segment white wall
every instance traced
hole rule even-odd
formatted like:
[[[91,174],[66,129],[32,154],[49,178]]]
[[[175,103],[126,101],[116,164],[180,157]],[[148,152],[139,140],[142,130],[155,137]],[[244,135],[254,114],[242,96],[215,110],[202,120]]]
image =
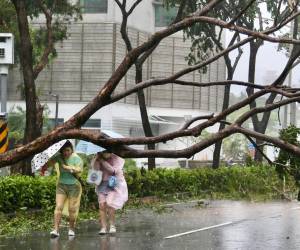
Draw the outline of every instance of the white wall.
[[[107,129],[112,129],[112,123],[113,119],[121,118],[136,121],[140,121],[140,117],[139,108],[137,105],[133,105],[121,103],[116,103],[105,107],[95,113],[90,119],[101,119],[102,128]],[[176,131],[184,122],[184,115],[188,114],[194,116],[204,115],[208,113],[194,110],[179,109],[157,108],[149,108],[149,115],[164,116],[172,117],[177,118],[174,120],[179,120],[181,116],[181,123],[177,124],[171,124],[169,125],[163,124],[159,126],[159,134],[170,133],[168,132]],[[78,103],[59,103],[59,108],[58,117],[62,118],[66,121],[81,109],[83,108],[86,103],[76,102]],[[171,141],[164,144],[162,143],[158,145],[159,149],[173,150],[182,149],[188,146],[191,146],[191,142],[184,138]],[[212,159],[212,148],[204,150],[196,155],[195,159],[201,159],[206,160]],[[158,163],[165,166],[172,165],[177,165],[178,159],[157,159]],[[20,106],[25,110],[25,102],[8,102],[8,110],[10,111],[13,107]],[[55,102],[47,102],[47,106],[49,107],[50,113],[49,118],[55,118]],[[211,133],[217,131],[217,125],[208,129]]]
[[[138,5],[132,13],[128,20],[128,26],[137,29],[141,31],[149,32],[151,33],[155,31],[155,17],[154,8],[151,0],[144,0]],[[98,22],[111,22],[122,23],[122,14],[118,5],[112,0],[108,0],[108,10],[107,14],[103,13],[83,14],[83,22],[89,22],[93,23]],[[127,0],[127,12],[135,1],[136,0]]]

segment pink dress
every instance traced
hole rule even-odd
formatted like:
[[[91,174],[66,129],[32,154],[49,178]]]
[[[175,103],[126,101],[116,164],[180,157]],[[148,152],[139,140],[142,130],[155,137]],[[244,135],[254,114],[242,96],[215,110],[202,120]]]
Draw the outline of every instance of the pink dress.
[[[111,172],[107,170],[109,169],[113,171],[114,170],[115,171],[115,175],[117,179],[117,186],[113,189],[107,189],[106,197],[105,197],[107,205],[115,209],[121,209],[124,205],[125,203],[128,199],[128,190],[126,181],[123,172],[123,168],[125,161],[125,160],[114,154],[112,154],[110,159],[109,159],[101,164],[100,162],[93,159],[92,163],[91,163],[93,168],[97,170],[101,170],[103,172],[102,181],[103,182],[108,181],[108,179],[111,174]],[[98,191],[98,187],[95,188],[99,198],[103,194]],[[100,166],[103,164],[105,166]],[[100,198],[99,201],[100,203]]]

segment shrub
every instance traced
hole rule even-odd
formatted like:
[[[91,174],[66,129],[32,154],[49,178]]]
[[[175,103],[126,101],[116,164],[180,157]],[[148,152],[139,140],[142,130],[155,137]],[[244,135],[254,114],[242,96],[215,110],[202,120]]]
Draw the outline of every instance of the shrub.
[[[194,196],[208,196],[214,198],[219,198],[248,199],[254,196],[263,196],[267,198],[277,198],[275,190],[281,190],[281,180],[277,177],[275,169],[270,166],[254,166],[250,167],[233,167],[229,168],[223,167],[215,170],[210,168],[203,168],[190,170],[184,169],[157,169],[150,171],[141,170],[135,167],[129,167],[125,174],[131,198],[132,197],[159,196],[170,195],[178,193],[187,192]],[[54,210],[55,202],[55,192],[56,180],[54,176],[46,177],[10,176],[0,178],[0,212],[12,212],[22,208]],[[95,194],[94,187],[90,185],[85,186],[81,203],[83,209],[96,206],[97,202],[97,198]],[[289,178],[286,182],[286,189],[296,190],[293,183]]]

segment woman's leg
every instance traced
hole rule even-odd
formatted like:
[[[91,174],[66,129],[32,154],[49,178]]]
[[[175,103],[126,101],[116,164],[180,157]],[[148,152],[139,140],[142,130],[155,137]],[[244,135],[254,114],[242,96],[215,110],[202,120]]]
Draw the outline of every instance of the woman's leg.
[[[115,226],[115,209],[111,207],[107,206],[109,218],[110,226]]]
[[[66,195],[62,194],[56,194],[56,206],[54,214],[54,228],[57,232],[58,231],[61,219],[63,209],[65,200],[66,200]]]
[[[107,221],[106,216],[107,218],[107,206],[105,202],[101,202],[100,204],[99,202],[99,210],[100,222],[101,228],[105,228],[106,230],[107,226]]]
[[[74,231],[75,230],[75,226],[77,214],[77,210],[78,202],[77,198],[69,198],[69,228]]]
[[[70,185],[69,196],[70,194],[69,201],[69,228],[74,231],[75,229],[75,225],[77,217],[77,214],[80,206],[81,192],[81,186],[77,185],[72,185],[71,187]]]

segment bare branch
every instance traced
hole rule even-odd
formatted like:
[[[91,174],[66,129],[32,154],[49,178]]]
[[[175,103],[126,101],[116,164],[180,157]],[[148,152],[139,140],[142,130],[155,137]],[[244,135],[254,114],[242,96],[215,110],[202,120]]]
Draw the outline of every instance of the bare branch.
[[[131,7],[127,14],[129,15],[127,16],[131,15],[134,10],[143,0],[136,0],[135,2]]]
[[[187,0],[182,0],[178,9],[177,15],[176,16],[174,20],[171,24],[179,22],[181,19],[182,21],[184,9],[186,5]]]
[[[173,80],[169,78],[164,78],[166,79],[153,79],[144,81],[133,87],[121,93],[112,96],[110,100],[109,99],[109,103],[112,103],[120,100],[140,90],[153,86],[158,86],[168,84],[175,84],[187,86],[202,87],[218,86],[235,85],[258,89],[264,89],[269,86],[267,86],[259,85],[247,82],[232,80],[227,80],[215,82],[202,83],[196,82],[190,82],[179,80]],[[276,90],[276,93],[280,93],[278,92]]]
[[[207,117],[207,120],[202,122],[189,129],[193,121],[180,130],[170,133],[157,136],[148,137],[126,138],[109,138],[102,133],[96,134],[89,131],[84,131],[80,129],[81,125],[93,114],[102,107],[112,102],[111,95],[121,80],[131,67],[140,59],[149,55],[161,40],[196,23],[205,23],[215,25],[225,29],[236,31],[236,34],[245,34],[251,36],[231,46],[212,58],[200,64],[184,69],[165,79],[155,79],[141,83],[141,85],[149,85],[170,83],[195,86],[194,85],[200,86],[200,83],[182,81],[178,80],[181,76],[205,66],[244,44],[257,38],[274,42],[282,42],[298,44],[300,43],[297,39],[277,38],[269,35],[278,30],[286,24],[298,16],[300,13],[294,13],[282,23],[277,26],[262,32],[258,32],[236,25],[225,22],[212,17],[204,16],[215,6],[222,0],[212,0],[203,8],[195,14],[184,19],[164,29],[157,32],[150,37],[148,41],[135,48],[130,49],[119,66],[94,99],[64,124],[55,129],[47,135],[43,136],[24,146],[6,153],[0,155],[0,166],[15,162],[28,156],[41,151],[55,142],[65,138],[83,138],[105,147],[112,148],[114,152],[126,157],[170,157],[174,158],[183,157],[188,157],[221,140],[224,138],[240,131],[238,124],[232,124],[198,143],[192,146],[182,150],[145,150],[139,151],[126,146],[127,145],[145,145],[163,142],[186,136],[199,136],[204,129],[222,121],[230,114],[243,107],[251,103],[260,97],[270,93],[279,93],[290,98],[279,103],[264,107],[264,111],[274,109],[279,106],[290,102],[299,100],[299,94],[293,90],[289,90],[275,86],[270,86],[250,85],[260,90],[251,95],[247,98],[233,105],[222,112],[214,116]],[[239,120],[240,122],[255,113],[262,112],[262,109],[257,108],[251,113],[247,113]],[[126,1],[116,1],[120,3],[126,18],[129,16],[126,12]],[[232,82],[217,82],[213,84],[227,85],[234,83]],[[249,83],[238,82],[234,82],[243,86],[249,86]],[[125,21],[124,28],[128,25]],[[201,83],[203,88],[206,83]],[[196,120],[201,120],[197,116]]]
[[[193,123],[200,120],[205,120],[210,119],[214,116],[213,112],[212,114],[203,116],[198,116],[193,118],[189,120],[184,124],[180,130],[185,130],[189,128]]]
[[[184,136],[198,136],[201,132],[204,129],[215,124],[215,123],[223,121],[225,117],[239,109],[247,105],[257,98],[273,90],[269,88],[256,92],[253,95],[230,107],[216,116],[212,116],[209,120],[196,126],[191,129],[185,130],[180,130],[176,132],[171,133],[159,136],[147,138],[141,137],[134,138],[112,139],[109,140],[109,143],[116,144],[126,144],[124,145],[140,144],[157,143],[175,139],[176,138]],[[240,125],[246,120],[255,114],[273,110],[279,107],[293,102],[300,101],[300,93],[297,93],[297,96],[282,101],[274,104],[259,108],[252,109],[248,112],[241,116],[234,124]]]
[[[238,48],[238,54],[236,58],[235,59],[234,63],[232,67],[233,71],[235,71],[239,61],[240,61],[241,57],[243,53],[243,50],[240,48]]]
[[[149,40],[138,47],[129,52],[111,77],[106,83],[95,98],[80,111],[68,120],[65,124],[66,127],[71,128],[77,127],[84,123],[88,118],[100,108],[106,105],[108,102],[111,94],[115,89],[120,81],[134,63],[137,58],[143,53],[152,47],[160,41],[166,37],[195,23],[199,21],[205,21],[209,22],[210,18],[199,16],[201,17],[193,17],[185,18],[184,20],[165,29],[157,32],[149,38]],[[254,35],[253,37],[249,37],[216,55],[214,58],[208,60],[201,64],[194,66],[189,67],[181,71],[174,75],[175,79],[183,75],[198,69],[216,60],[225,54],[229,53],[230,51],[243,45],[250,41],[255,39]],[[266,35],[274,32],[282,27],[287,23],[300,14],[300,12],[297,12],[287,19],[280,25],[276,27],[269,29],[264,32],[258,33],[263,35],[261,36],[266,36]],[[288,39],[290,42],[293,42]]]
[[[234,43],[238,37],[239,35],[239,33],[237,32],[235,32],[228,45],[228,47],[231,47]]]
[[[235,129],[236,131],[245,135],[248,135],[257,139],[271,143],[276,146],[284,149],[289,152],[298,156],[300,156],[300,147],[294,145],[280,139],[269,136],[253,131],[240,127],[236,126]]]
[[[227,109],[217,115],[202,123],[190,129],[185,130],[181,130],[174,132],[154,137],[146,137],[148,138],[142,137],[131,138],[111,139],[105,141],[107,142],[116,145],[120,144],[125,145],[133,145],[133,144],[137,145],[155,143],[163,142],[175,139],[176,138],[186,136],[199,136],[204,129],[209,127],[223,120],[226,116],[247,105],[257,98],[264,95],[269,93],[270,90],[266,89],[258,91],[251,96],[233,105]]]
[[[240,126],[243,123],[249,118],[255,114],[262,113],[269,111],[271,111],[285,105],[290,104],[288,103],[299,102],[300,100],[300,93],[297,93],[297,96],[287,99],[271,104],[266,105],[263,107],[259,107],[252,109],[249,111],[245,113],[236,120],[235,123]]]
[[[217,39],[218,43],[221,43],[221,40],[224,28],[220,28],[220,31]],[[229,46],[230,46],[230,45],[229,44]]]
[[[228,23],[230,24],[234,24],[239,18],[240,20],[240,18],[251,6],[256,0],[250,0],[248,4]]]
[[[267,41],[275,43],[283,43],[296,44],[300,44],[300,41],[296,39],[282,38],[278,38],[269,36],[262,32],[259,32],[253,31],[243,27],[231,24],[229,24],[221,20],[218,20],[214,18],[203,16],[195,18],[200,20],[204,20],[202,21],[213,24],[221,27],[226,28],[233,31],[237,31],[242,34],[247,35]]]
[[[122,12],[123,9],[123,4],[118,0],[114,0],[117,4]]]
[[[278,4],[278,5],[276,13],[273,24],[275,27],[277,25],[277,21],[280,14],[281,4],[282,6],[282,0],[280,0]]]
[[[36,79],[40,73],[48,63],[49,61],[49,56],[53,51],[54,47],[54,43],[52,25],[52,12],[48,9],[46,5],[42,3],[42,0],[38,0],[37,2],[38,2],[40,8],[44,14],[46,18],[47,36],[47,46],[44,51],[42,56],[39,62],[35,67],[33,70],[34,79]],[[56,0],[54,3],[55,4]]]
[[[197,16],[199,16],[208,14],[208,12],[218,5],[218,4],[222,2],[224,0],[210,0],[208,4],[201,9],[197,11],[192,15]]]
[[[293,69],[297,66],[299,65],[300,61],[300,60],[298,60],[293,64],[291,69]]]
[[[259,24],[260,30],[261,32],[264,28],[263,27],[263,21],[262,14],[259,8],[258,9],[258,14]]]

